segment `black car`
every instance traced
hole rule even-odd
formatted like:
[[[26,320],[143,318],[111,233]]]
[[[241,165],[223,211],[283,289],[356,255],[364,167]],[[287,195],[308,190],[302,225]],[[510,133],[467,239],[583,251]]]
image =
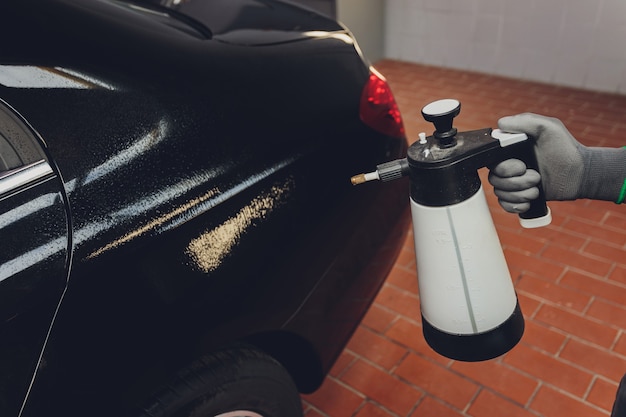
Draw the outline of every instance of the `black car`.
[[[3,0],[0,10],[0,242],[0,416],[294,416],[302,413],[299,394],[316,390],[380,288],[402,245],[408,222],[406,181],[352,188],[350,177],[379,163],[404,156],[407,147],[401,117],[385,79],[367,64],[350,32],[336,21],[290,3],[274,0],[220,0],[154,1],[88,0]]]

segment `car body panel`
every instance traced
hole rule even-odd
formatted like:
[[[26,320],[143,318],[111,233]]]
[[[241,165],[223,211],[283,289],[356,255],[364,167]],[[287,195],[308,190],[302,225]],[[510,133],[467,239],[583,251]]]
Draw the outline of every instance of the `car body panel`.
[[[235,2],[227,0],[214,0],[210,2],[199,0],[180,2],[173,2],[172,9],[185,15],[193,17],[210,31],[211,37],[215,41],[239,45],[254,46],[268,45],[278,43],[299,41],[346,31],[337,21],[312,11],[307,13],[302,7],[288,3],[257,0],[250,0]]]
[[[0,390],[0,415],[17,415],[32,380],[55,313],[66,287],[69,258],[69,228],[62,182],[48,161],[38,136],[15,110],[0,101],[0,138],[3,142],[3,172],[0,176],[0,239],[3,248],[0,258],[0,339]],[[40,166],[41,172],[32,172]]]
[[[92,415],[112,415],[130,410],[149,388],[201,354],[234,341],[253,341],[304,375],[297,381],[304,392],[315,389],[336,358],[383,281],[401,245],[408,220],[405,181],[353,189],[348,178],[384,160],[404,156],[406,139],[386,137],[365,126],[358,118],[359,98],[370,72],[351,36],[326,22],[311,35],[287,36],[281,41],[255,27],[256,46],[206,36],[202,29],[180,30],[145,12],[111,1],[23,0],[8,2],[13,24],[0,28],[4,36],[16,36],[21,41],[4,49],[0,66],[0,97],[17,110],[45,142],[45,150],[64,185],[58,192],[57,229],[68,226],[61,213],[71,213],[70,253],[60,251],[49,259],[61,278],[69,258],[69,283],[53,325],[23,416],[80,415],[106,392],[107,398]],[[309,352],[311,369],[297,369],[302,359],[286,340]],[[284,7],[281,2],[259,2]],[[310,20],[311,11],[299,13]],[[204,22],[200,12],[193,20]]]

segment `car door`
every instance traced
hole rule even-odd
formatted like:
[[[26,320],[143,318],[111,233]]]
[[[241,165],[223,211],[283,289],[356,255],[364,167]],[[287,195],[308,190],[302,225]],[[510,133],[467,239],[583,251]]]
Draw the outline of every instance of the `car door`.
[[[11,417],[18,414],[39,365],[42,350],[57,308],[66,286],[68,258],[68,224],[61,182],[44,150],[43,143],[28,123],[11,107],[0,99],[0,317],[0,415]]]

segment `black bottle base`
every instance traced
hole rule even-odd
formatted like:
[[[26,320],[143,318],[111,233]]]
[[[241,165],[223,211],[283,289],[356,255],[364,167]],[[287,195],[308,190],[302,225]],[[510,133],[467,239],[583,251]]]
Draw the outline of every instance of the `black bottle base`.
[[[470,335],[462,335],[446,333],[432,326],[422,317],[423,332],[426,340],[433,350],[442,355],[451,359],[469,362],[483,361],[495,358],[511,350],[519,341],[523,334],[525,326],[524,319],[518,302],[511,316],[499,326],[487,332]]]

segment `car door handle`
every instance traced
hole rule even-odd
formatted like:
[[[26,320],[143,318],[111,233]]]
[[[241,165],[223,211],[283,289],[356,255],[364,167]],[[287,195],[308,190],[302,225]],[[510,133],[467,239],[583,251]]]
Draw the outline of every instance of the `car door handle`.
[[[44,160],[41,160],[36,162],[22,166],[18,168],[7,171],[0,174],[0,198],[3,198],[8,195],[19,190],[54,176],[54,171],[48,162]]]

